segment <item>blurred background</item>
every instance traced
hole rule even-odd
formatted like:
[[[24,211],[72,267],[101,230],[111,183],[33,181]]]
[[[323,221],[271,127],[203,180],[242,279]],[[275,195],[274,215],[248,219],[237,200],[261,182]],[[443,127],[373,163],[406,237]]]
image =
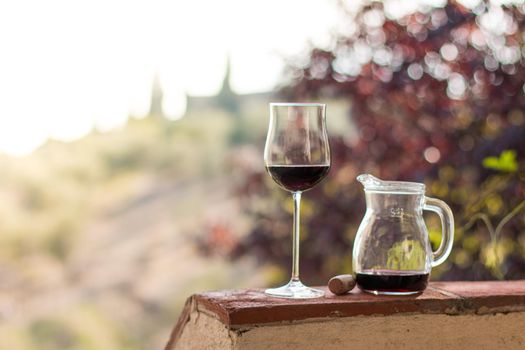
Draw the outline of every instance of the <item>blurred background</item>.
[[[334,274],[351,272],[352,241],[365,209],[363,190],[354,178],[365,171],[385,179],[425,182],[428,195],[444,199],[452,208],[456,218],[456,238],[450,259],[431,273],[434,280],[525,279],[525,6],[523,1],[464,0],[310,1],[134,1],[23,1],[0,2],[0,349],[159,349],[163,347],[188,295],[202,290],[277,286],[288,279],[291,259],[292,200],[264,172],[262,156],[270,101],[320,101],[328,104],[327,117],[332,153],[332,168],[328,178],[302,198],[301,278],[309,285],[323,284]],[[426,218],[433,246],[440,244],[439,218],[430,215]]]

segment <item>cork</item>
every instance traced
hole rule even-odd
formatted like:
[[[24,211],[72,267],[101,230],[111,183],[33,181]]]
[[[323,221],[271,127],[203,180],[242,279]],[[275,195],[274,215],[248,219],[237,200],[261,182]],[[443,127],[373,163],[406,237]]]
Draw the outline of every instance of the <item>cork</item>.
[[[341,295],[345,294],[350,291],[355,287],[356,283],[353,275],[347,274],[339,275],[334,277],[329,280],[328,285],[329,290],[334,294]]]

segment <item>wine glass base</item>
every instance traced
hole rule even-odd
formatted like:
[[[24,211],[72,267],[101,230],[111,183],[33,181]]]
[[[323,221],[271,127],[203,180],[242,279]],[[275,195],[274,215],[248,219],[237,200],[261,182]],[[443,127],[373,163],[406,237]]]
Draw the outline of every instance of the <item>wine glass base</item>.
[[[270,288],[265,290],[265,294],[275,297],[287,298],[296,299],[300,299],[317,298],[322,297],[325,295],[324,291],[319,290],[312,288],[304,286],[300,281],[290,281],[287,285],[277,288]]]

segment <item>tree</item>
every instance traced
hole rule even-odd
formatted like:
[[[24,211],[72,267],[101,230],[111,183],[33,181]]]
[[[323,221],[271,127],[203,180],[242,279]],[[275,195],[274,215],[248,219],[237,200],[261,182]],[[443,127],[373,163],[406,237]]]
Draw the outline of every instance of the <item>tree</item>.
[[[369,172],[382,178],[423,182],[427,183],[427,194],[441,198],[451,205],[456,216],[456,242],[449,262],[435,273],[443,279],[525,278],[525,217],[520,207],[525,195],[525,96],[524,92],[525,72],[525,5],[497,5],[483,0],[473,9],[451,1],[442,7],[422,7],[417,11],[397,18],[392,10],[391,1],[381,2],[366,2],[356,10],[345,9],[347,18],[346,33],[335,35],[331,49],[312,48],[304,65],[290,62],[288,69],[289,83],[281,92],[290,99],[335,98],[348,100],[351,105],[349,116],[355,125],[358,136],[332,139],[333,165],[329,178],[306,197],[311,213],[302,218],[307,233],[301,248],[304,277],[314,282],[324,282],[329,276],[349,269],[352,241],[364,211],[364,201],[360,189],[353,180],[358,173]],[[290,218],[282,208],[250,205],[255,193],[246,190],[241,193],[247,209],[255,220],[254,231],[229,251],[231,256],[255,255],[261,260],[287,266],[289,240]],[[263,197],[283,196],[260,186],[251,186]],[[489,229],[502,220],[499,238]],[[257,181],[274,186],[261,173]],[[485,223],[489,222],[488,228],[476,223],[481,214]],[[431,228],[431,239],[435,245],[440,240]],[[283,201],[274,197],[267,203]]]

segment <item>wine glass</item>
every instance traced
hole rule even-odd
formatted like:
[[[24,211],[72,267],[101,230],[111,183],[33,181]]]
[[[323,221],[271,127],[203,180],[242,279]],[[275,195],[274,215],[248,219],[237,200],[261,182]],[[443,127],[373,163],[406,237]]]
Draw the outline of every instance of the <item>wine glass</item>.
[[[304,286],[299,278],[300,208],[301,194],[315,186],[328,174],[330,167],[330,152],[326,128],[325,115],[326,105],[314,103],[270,103],[270,119],[264,154],[264,160],[267,171],[274,181],[282,188],[293,194],[294,206],[293,241],[291,281],[283,287],[266,289],[265,293],[272,296],[290,298],[314,298],[323,296],[325,292]]]

